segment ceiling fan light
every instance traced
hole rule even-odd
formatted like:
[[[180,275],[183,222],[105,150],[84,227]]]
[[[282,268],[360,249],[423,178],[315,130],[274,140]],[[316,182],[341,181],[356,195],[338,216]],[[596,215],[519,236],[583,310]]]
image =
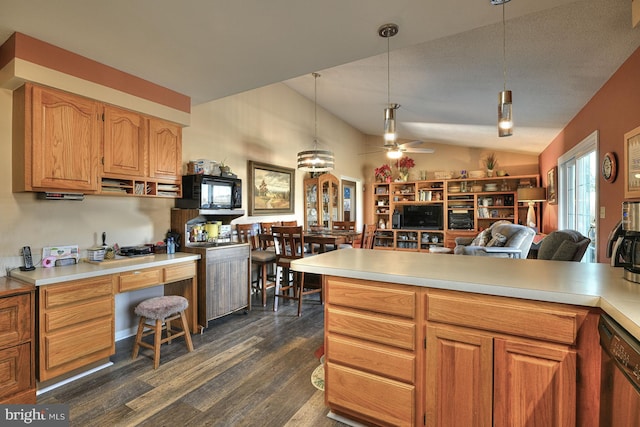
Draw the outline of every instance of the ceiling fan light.
[[[391,159],[397,159],[401,158],[403,153],[402,152],[402,151],[398,149],[396,150],[389,150],[387,153],[387,157]]]
[[[512,92],[509,90],[504,90],[499,93],[498,110],[498,136],[500,137],[511,136],[513,132],[512,99]]]

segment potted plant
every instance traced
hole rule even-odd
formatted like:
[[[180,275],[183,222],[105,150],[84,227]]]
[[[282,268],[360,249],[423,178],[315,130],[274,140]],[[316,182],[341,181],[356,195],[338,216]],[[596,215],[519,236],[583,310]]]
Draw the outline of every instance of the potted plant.
[[[495,153],[491,153],[486,157],[484,161],[486,168],[488,177],[493,177],[494,170],[497,165],[497,161]]]
[[[399,173],[399,179],[402,181],[408,182],[409,170],[415,166],[415,163],[413,159],[407,156],[403,156],[402,158],[398,159],[396,165],[398,169]]]
[[[388,164],[384,164],[375,169],[375,175],[376,179],[380,182],[390,182],[391,177],[392,173],[390,166]]]

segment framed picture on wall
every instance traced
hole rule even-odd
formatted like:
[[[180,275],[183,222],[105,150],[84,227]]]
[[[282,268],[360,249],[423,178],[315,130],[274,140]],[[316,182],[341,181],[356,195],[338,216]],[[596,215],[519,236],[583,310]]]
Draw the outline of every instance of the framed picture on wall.
[[[295,193],[295,169],[283,167],[262,163],[252,161],[248,161],[248,180],[249,216],[284,214],[290,214],[294,213],[295,205],[294,201]]]
[[[636,198],[640,197],[640,126],[624,134],[624,164],[626,168],[624,176],[624,198]]]
[[[550,204],[557,204],[557,167],[552,167],[547,173],[547,202]]]

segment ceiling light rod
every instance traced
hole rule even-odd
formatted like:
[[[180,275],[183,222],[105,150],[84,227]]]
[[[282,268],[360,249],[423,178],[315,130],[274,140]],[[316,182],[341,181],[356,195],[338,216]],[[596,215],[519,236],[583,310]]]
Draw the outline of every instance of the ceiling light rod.
[[[333,152],[325,150],[317,150],[318,142],[317,100],[317,80],[321,75],[315,72],[311,74],[314,78],[314,129],[313,150],[302,151],[297,154],[297,166],[299,170],[314,172],[324,172],[332,170],[334,168],[335,160]]]
[[[503,91],[499,92],[498,107],[498,136],[501,137],[511,136],[513,132],[512,101],[512,92],[506,89],[506,35],[505,12],[505,4],[511,0],[491,0],[491,5],[501,5],[502,7],[503,50]]]
[[[400,106],[399,104],[391,103],[390,98],[390,38],[398,34],[399,28],[397,24],[389,23],[379,27],[378,32],[379,36],[387,39],[387,106],[384,113],[384,133],[385,147],[394,147],[396,138],[397,138],[396,131],[395,112]]]

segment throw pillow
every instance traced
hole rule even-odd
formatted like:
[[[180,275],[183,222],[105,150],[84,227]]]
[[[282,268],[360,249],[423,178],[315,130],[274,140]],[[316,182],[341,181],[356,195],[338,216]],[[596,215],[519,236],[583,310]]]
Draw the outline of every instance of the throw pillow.
[[[569,240],[564,240],[560,245],[552,257],[551,260],[571,261],[574,257],[578,248],[577,244]]]
[[[475,239],[471,242],[471,246],[484,246],[488,243],[491,238],[491,233],[489,229],[486,229],[477,235]]]
[[[490,240],[486,245],[488,247],[504,247],[507,241],[507,236],[497,232],[495,232]]]

